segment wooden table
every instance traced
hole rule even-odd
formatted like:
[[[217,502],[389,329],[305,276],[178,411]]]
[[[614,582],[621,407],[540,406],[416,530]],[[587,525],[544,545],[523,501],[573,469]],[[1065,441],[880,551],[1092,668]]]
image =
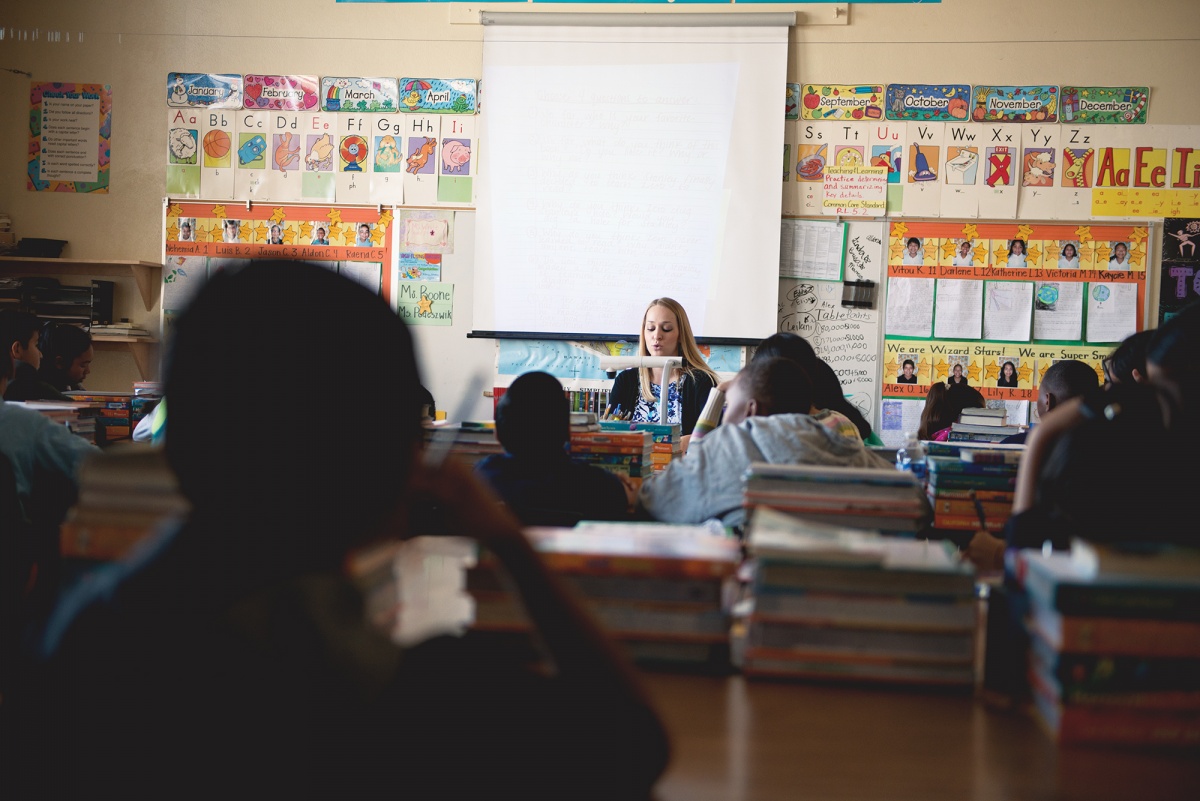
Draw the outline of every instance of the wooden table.
[[[994,712],[972,698],[928,692],[745,680],[741,678],[645,673],[646,684],[671,732],[673,761],[655,793],[659,801],[794,801],[798,799],[874,799],[928,801],[979,799],[1079,799],[1084,800],[1200,799],[1200,754],[1135,752],[1126,749],[1057,747],[1032,718],[1018,712]]]

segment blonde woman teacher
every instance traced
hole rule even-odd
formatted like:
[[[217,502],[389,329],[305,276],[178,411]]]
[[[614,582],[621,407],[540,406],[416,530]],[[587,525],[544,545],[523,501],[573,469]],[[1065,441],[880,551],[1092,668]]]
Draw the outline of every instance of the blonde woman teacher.
[[[670,298],[659,298],[650,302],[644,314],[639,337],[639,355],[682,358],[682,370],[673,370],[667,381],[668,403],[668,423],[680,423],[682,436],[690,436],[710,391],[720,381],[716,373],[707,366],[698,348],[686,312],[678,302]],[[609,401],[610,407],[614,412],[619,408],[622,414],[631,413],[634,422],[659,422],[659,400],[664,382],[661,368],[643,368],[624,369],[615,379]]]

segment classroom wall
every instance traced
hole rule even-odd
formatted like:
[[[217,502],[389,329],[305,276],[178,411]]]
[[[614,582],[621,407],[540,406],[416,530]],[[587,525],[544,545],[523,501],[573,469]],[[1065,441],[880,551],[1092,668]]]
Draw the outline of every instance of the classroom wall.
[[[210,0],[203,4],[146,0],[116,0],[100,5],[82,0],[44,0],[5,10],[0,24],[12,31],[39,29],[39,41],[0,39],[0,67],[32,73],[34,81],[109,82],[114,92],[111,189],[108,195],[77,196],[25,190],[29,77],[0,70],[0,99],[11,112],[0,117],[0,210],[11,214],[17,235],[70,239],[65,255],[79,258],[160,260],[162,251],[161,224],[165,152],[164,82],[168,71],[465,77],[481,75],[481,27],[453,23],[449,4],[349,4],[323,0],[292,0],[285,4],[255,0]],[[788,81],[843,82],[1079,83],[1085,85],[1149,85],[1152,91],[1148,123],[1200,125],[1200,20],[1194,0],[1055,0],[946,0],[938,5],[851,5],[848,25],[800,26],[793,29]],[[456,325],[417,333],[430,387],[442,408],[451,406],[464,368],[491,368],[492,343],[464,338],[470,327],[471,274],[463,268],[444,278],[456,284]],[[126,389],[137,376],[132,359],[122,352],[99,353],[89,387],[106,390]],[[144,311],[131,280],[120,280],[117,316],[158,326],[158,310]],[[783,10],[789,6],[715,6],[722,11]],[[71,33],[71,42],[48,43],[49,30]],[[490,415],[490,403],[480,399],[473,415]],[[522,11],[530,5],[503,3],[491,8]],[[564,10],[582,7],[535,4],[536,9]]]

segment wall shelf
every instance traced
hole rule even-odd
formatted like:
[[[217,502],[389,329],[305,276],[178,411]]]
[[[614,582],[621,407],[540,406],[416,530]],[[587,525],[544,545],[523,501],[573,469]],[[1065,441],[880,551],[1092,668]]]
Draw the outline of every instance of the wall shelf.
[[[158,344],[157,340],[140,337],[92,336],[93,347],[97,350],[128,350],[132,355],[142,380],[147,380],[152,374],[152,360],[153,350]]]
[[[158,299],[162,265],[154,262],[114,260],[88,260],[5,256],[0,258],[0,275],[9,276],[74,276],[134,277],[146,310],[152,310]]]

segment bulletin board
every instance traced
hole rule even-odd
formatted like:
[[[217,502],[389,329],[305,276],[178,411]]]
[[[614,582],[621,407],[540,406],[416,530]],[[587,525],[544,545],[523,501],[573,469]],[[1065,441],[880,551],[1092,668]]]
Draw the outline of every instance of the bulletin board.
[[[1088,362],[1103,381],[1101,362],[1122,339],[1144,327],[1151,227],[1141,224],[1105,225],[894,221],[890,224],[888,248],[888,289],[881,391],[884,410],[883,428],[910,425],[920,410],[888,401],[923,401],[932,383],[960,375],[994,405],[1005,404],[1013,421],[1027,422],[1028,401],[1036,400],[1039,380],[1054,361],[1072,359]]]

